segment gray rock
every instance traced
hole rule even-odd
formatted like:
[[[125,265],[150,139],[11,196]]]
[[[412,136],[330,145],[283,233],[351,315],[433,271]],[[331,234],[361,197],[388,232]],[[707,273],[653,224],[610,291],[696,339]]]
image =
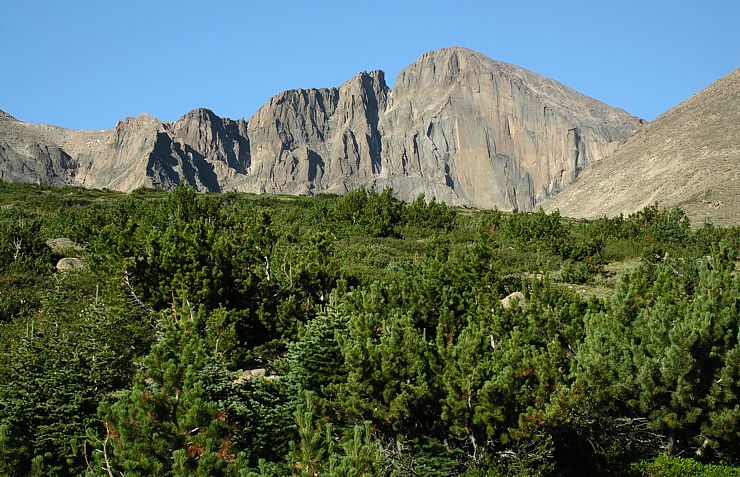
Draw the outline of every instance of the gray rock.
[[[451,48],[424,54],[420,60],[400,73],[387,111],[382,116],[384,171],[390,185],[397,185],[407,200],[422,191],[449,202],[451,194],[459,204],[484,208],[533,209],[538,201],[571,182],[581,170],[613,148],[613,141],[623,138],[637,126],[638,120],[623,111],[612,108],[554,81],[512,65],[494,61],[478,53],[462,48]],[[414,178],[425,187],[402,188],[405,177]]]
[[[13,116],[9,114],[4,111],[0,110],[0,121],[17,121]]]
[[[632,214],[658,201],[662,207],[681,207],[696,226],[707,220],[719,225],[740,225],[740,68],[732,72],[642,127],[619,146],[608,158],[586,171],[571,187],[542,204],[547,211],[559,209],[563,215],[588,218]]]
[[[197,109],[169,124],[145,114],[119,122],[113,131],[75,131],[5,119],[0,121],[0,179],[60,185],[70,184],[127,191],[143,186],[169,189],[184,181],[200,191],[230,190],[263,193],[313,194],[321,192],[342,193],[362,187],[393,187],[398,197],[410,201],[421,193],[451,204],[500,209],[531,209],[541,200],[572,182],[588,164],[598,161],[638,125],[638,119],[541,76],[463,48],[451,48],[428,53],[399,74],[394,90],[387,87],[383,71],[362,72],[338,88],[284,91],[271,99],[247,121],[223,119],[206,109]]]
[[[77,244],[70,239],[65,237],[50,239],[46,241],[46,245],[55,253],[61,254],[65,254],[73,252],[81,252],[85,248]]]
[[[342,193],[356,188],[371,185],[381,172],[381,141],[378,129],[378,114],[385,109],[388,90],[381,70],[369,73],[361,73],[338,88],[287,91],[274,97],[249,120],[247,129],[251,147],[251,166],[247,174],[236,178],[233,184],[234,189],[260,193],[265,192],[299,194],[326,192]]]
[[[81,258],[70,257],[66,257],[59,260],[56,267],[59,272],[67,272],[78,271],[83,270],[87,268],[87,264],[85,260]]]
[[[526,300],[522,292],[517,291],[512,293],[508,295],[500,301],[501,305],[506,309],[510,308],[513,304],[515,300],[518,305],[521,309],[526,309]]]
[[[234,380],[234,384],[241,384],[245,382],[252,381],[253,379],[262,378],[266,379],[270,377],[267,376],[267,370],[263,368],[258,368],[254,369],[250,369],[242,371],[240,375]]]

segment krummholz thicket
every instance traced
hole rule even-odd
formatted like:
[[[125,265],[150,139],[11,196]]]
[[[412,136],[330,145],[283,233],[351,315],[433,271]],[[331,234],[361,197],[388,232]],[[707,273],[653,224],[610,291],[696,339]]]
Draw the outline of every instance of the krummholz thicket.
[[[359,190],[343,196],[288,197],[241,194],[200,194],[182,186],[169,193],[143,189],[130,193],[0,183],[0,474],[11,476],[269,476],[722,475],[740,476],[740,285],[738,274],[740,229],[691,224],[681,210],[651,206],[632,216],[579,221],[543,212],[525,213],[456,209],[422,196],[409,204],[396,200],[392,191]],[[56,264],[63,258],[79,258],[80,270],[60,270]]]

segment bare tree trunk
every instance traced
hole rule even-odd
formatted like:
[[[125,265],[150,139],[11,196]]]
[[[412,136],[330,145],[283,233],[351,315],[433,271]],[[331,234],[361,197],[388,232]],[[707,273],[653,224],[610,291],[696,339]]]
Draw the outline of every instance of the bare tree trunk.
[[[130,278],[127,271],[125,271],[123,279],[125,284],[131,296],[134,300],[141,308],[150,313],[156,313],[152,309],[147,306],[143,301],[136,293],[130,281]]]
[[[668,442],[666,446],[666,452],[667,454],[672,456],[674,452],[675,444],[675,440],[674,436],[671,435],[668,440]]]
[[[105,470],[109,477],[114,477],[113,474],[109,458],[107,451],[107,443],[110,437],[110,431],[107,421],[105,424],[106,432],[106,436],[102,444],[102,449],[105,466],[104,470]]]

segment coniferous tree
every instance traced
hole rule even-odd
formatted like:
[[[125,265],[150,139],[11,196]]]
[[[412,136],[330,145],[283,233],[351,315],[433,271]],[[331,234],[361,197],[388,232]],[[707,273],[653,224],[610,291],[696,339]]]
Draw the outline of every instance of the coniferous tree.
[[[725,447],[736,438],[738,430],[737,374],[732,367],[736,359],[739,327],[738,298],[740,291],[737,277],[733,275],[736,251],[725,248],[710,256],[696,260],[672,259],[660,264],[646,264],[626,278],[606,311],[588,316],[585,341],[578,354],[577,381],[599,405],[614,416],[643,417],[648,419],[653,429],[664,436],[663,442],[669,451],[689,448],[702,455],[711,447]]]
[[[304,401],[299,404],[295,412],[295,419],[298,432],[298,440],[293,445],[288,458],[293,475],[302,476],[352,477],[385,475],[384,466],[384,459],[379,445],[373,437],[369,421],[362,426],[356,425],[347,434],[340,436],[332,423],[327,423],[322,427],[314,412],[311,393],[304,395]]]
[[[340,344],[348,374],[347,379],[342,388],[343,408],[353,416],[370,419],[376,423],[399,432],[422,425],[432,417],[429,411],[435,404],[435,386],[434,376],[435,358],[431,344],[426,337],[424,331],[415,327],[410,314],[397,311],[382,317],[372,313],[353,314],[349,319],[346,334]]]
[[[98,402],[125,384],[128,378],[128,367],[138,340],[137,331],[120,322],[120,317],[110,316],[111,310],[93,306],[83,309],[80,317],[56,316],[37,319],[28,323],[27,331],[11,354],[10,367],[0,383],[0,464],[5,475],[25,475],[31,467],[39,468],[40,475],[58,476],[73,475],[83,468],[84,457],[81,447],[88,429],[98,430],[100,426],[96,411]]]
[[[226,409],[209,399],[200,372],[215,358],[198,331],[203,313],[186,309],[174,315],[164,317],[165,325],[162,337],[143,361],[131,388],[117,394],[113,402],[102,406],[101,410],[106,426],[114,437],[111,441],[113,467],[119,471],[139,475],[197,475],[206,476],[229,475],[243,464],[231,447],[229,417]]]

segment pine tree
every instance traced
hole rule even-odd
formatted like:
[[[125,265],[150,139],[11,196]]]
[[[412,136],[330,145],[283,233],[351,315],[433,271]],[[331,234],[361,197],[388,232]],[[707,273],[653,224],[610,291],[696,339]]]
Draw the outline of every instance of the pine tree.
[[[39,317],[28,323],[27,331],[11,354],[10,367],[0,383],[0,467],[5,475],[25,475],[34,465],[43,476],[72,475],[82,470],[84,458],[79,447],[85,439],[87,429],[99,429],[96,409],[99,401],[107,394],[120,388],[127,381],[132,349],[139,338],[122,324],[115,334],[112,329],[120,324],[120,318],[109,314],[110,310],[92,306],[84,308],[80,316],[74,318],[62,315]]]
[[[362,426],[355,425],[347,435],[339,436],[332,423],[326,423],[323,428],[314,412],[313,397],[309,393],[304,395],[303,401],[298,406],[295,412],[295,418],[298,431],[298,441],[293,444],[288,459],[294,475],[299,476],[312,477],[320,475],[330,477],[359,477],[384,475],[383,467],[384,459],[379,444],[374,440],[369,421]]]
[[[314,392],[316,406],[322,408],[325,401],[332,401],[336,396],[337,386],[346,379],[346,374],[343,364],[343,358],[338,341],[346,329],[346,323],[334,312],[328,309],[328,313],[318,316],[307,323],[296,341],[289,348],[287,360],[290,368],[290,373],[288,377],[296,386],[298,392]]]
[[[586,338],[578,353],[577,366],[578,383],[599,406],[614,416],[643,417],[648,419],[653,429],[664,436],[668,450],[691,449],[702,455],[711,447],[727,447],[738,438],[738,389],[736,368],[739,322],[738,303],[740,288],[737,277],[733,275],[736,252],[724,247],[710,256],[697,259],[671,259],[659,264],[648,263],[626,277],[606,311],[588,316]]]
[[[100,408],[106,425],[113,437],[111,441],[113,466],[118,471],[140,475],[193,475],[206,476],[229,475],[240,462],[231,448],[229,417],[225,408],[208,399],[203,381],[199,374],[214,358],[198,331],[199,321],[203,319],[201,313],[186,309],[175,315],[167,316],[162,337],[143,361],[131,388],[118,394],[112,403],[104,403]]]
[[[359,418],[367,418],[400,432],[411,427],[416,427],[431,417],[429,411],[434,406],[435,394],[433,375],[435,360],[431,343],[427,340],[424,331],[415,327],[409,313],[399,311],[382,318],[372,314],[354,314],[349,319],[347,333],[340,343],[348,374],[347,380],[342,387],[343,408]]]

